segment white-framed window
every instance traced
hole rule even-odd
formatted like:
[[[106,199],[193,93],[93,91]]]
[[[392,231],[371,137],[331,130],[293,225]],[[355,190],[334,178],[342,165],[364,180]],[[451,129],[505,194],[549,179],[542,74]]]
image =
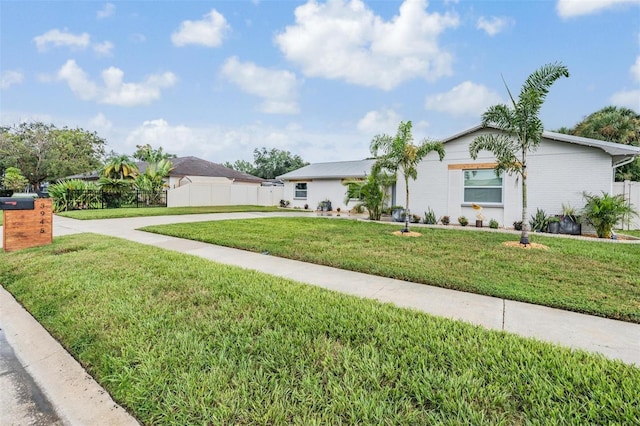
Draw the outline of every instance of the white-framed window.
[[[305,182],[300,182],[295,184],[295,188],[294,197],[296,199],[306,199],[307,197],[307,183]]]
[[[469,170],[464,170],[463,187],[464,194],[463,199],[463,203],[494,204],[502,204],[503,200],[503,175],[497,176],[494,169],[473,169]]]

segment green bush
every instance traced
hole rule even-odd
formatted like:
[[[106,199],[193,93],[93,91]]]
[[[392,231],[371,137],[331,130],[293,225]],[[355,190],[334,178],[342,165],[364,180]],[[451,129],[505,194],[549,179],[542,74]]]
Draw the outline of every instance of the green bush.
[[[435,224],[437,223],[437,219],[434,211],[429,207],[427,212],[424,213],[424,223],[427,224]]]
[[[637,216],[638,214],[625,200],[622,195],[617,195],[613,196],[603,192],[601,196],[589,194],[585,192],[583,195],[586,201],[586,204],[583,210],[583,214],[586,221],[595,228],[599,238],[611,238],[611,230],[618,222],[628,223],[632,216]]]
[[[468,219],[464,216],[460,216],[458,219],[459,224],[462,226],[467,226],[468,224]]]
[[[492,229],[497,229],[499,226],[499,224],[497,220],[493,219],[491,219],[489,223],[489,227]]]
[[[531,215],[531,220],[529,221],[530,225],[532,231],[541,232],[546,231],[549,219],[544,210],[538,208],[535,215]]]
[[[71,210],[85,209],[93,205],[100,203],[100,198],[97,185],[93,182],[89,182],[77,179],[72,179],[55,183],[48,186],[47,191],[49,195],[53,200],[53,208],[54,212],[59,212]]]

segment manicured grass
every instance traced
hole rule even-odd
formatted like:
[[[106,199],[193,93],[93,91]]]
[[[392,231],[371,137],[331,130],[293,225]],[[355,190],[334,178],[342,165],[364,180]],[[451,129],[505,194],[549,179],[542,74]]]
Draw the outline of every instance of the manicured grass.
[[[383,276],[570,310],[633,322],[640,322],[640,245],[617,244],[546,237],[531,233],[531,241],[548,245],[549,250],[529,250],[503,246],[501,242],[518,240],[519,236],[501,233],[427,228],[413,228],[423,233],[419,238],[400,237],[392,234],[398,227],[370,222],[316,218],[269,218],[265,219],[207,222],[145,227],[144,230],[258,252],[267,251],[273,255]]]
[[[640,369],[594,355],[563,348],[338,293],[115,238],[84,234],[56,238],[52,245],[0,255],[0,282],[62,343],[114,397],[144,424],[389,424],[634,424],[640,416],[637,397],[640,386]]]
[[[617,230],[614,232],[621,234],[623,234],[633,236],[640,238],[640,230]]]
[[[216,206],[194,207],[186,207],[164,208],[160,207],[146,208],[129,208],[107,209],[85,210],[79,210],[57,213],[58,215],[71,218],[83,220],[136,217],[156,216],[197,214],[214,213],[244,212],[272,212],[276,211],[285,212],[304,212],[304,210],[295,209],[281,209],[277,207],[263,206],[237,205],[239,206]]]

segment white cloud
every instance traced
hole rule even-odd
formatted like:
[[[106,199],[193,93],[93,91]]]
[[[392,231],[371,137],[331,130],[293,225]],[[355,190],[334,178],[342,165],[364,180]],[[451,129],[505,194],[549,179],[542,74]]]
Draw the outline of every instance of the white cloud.
[[[623,91],[617,92],[612,95],[610,99],[610,103],[617,106],[625,107],[630,108],[636,111],[640,111],[640,90],[631,90],[627,91]]]
[[[90,127],[98,131],[109,131],[113,126],[111,121],[107,119],[107,118],[103,113],[99,113],[89,121]]]
[[[297,124],[291,123],[282,127],[277,127],[261,123],[251,124],[238,127],[228,127],[220,125],[205,127],[190,127],[182,124],[173,125],[163,118],[146,121],[141,125],[129,132],[121,146],[116,146],[117,151],[132,152],[137,144],[149,143],[153,146],[162,146],[165,151],[181,156],[196,156],[211,161],[219,163],[241,159],[252,161],[254,148],[266,147],[287,150],[302,157],[304,160],[316,162],[366,158],[370,139],[361,137],[356,134],[323,131],[319,133],[309,131]]]
[[[300,112],[297,104],[298,88],[299,84],[294,73],[284,70],[274,70],[260,67],[250,62],[241,62],[235,57],[230,57],[223,65],[221,69],[221,75],[238,86],[245,92],[265,99],[259,109],[263,112],[273,114],[294,114]]]
[[[275,41],[288,60],[300,66],[305,75],[333,79],[341,79],[354,84],[390,90],[407,80],[417,78],[433,80],[451,73],[452,55],[438,47],[438,37],[445,29],[458,26],[458,17],[453,14],[426,13],[427,0],[407,0],[402,3],[398,15],[387,21],[376,15],[360,0],[331,0],[324,4],[311,0],[295,9],[296,23],[275,37]]]
[[[217,47],[221,45],[223,37],[230,27],[223,15],[218,12],[213,8],[208,14],[204,15],[204,19],[199,21],[191,21],[187,20],[182,22],[179,29],[171,35],[172,43],[176,46],[184,46],[188,44],[196,44],[208,47]]]
[[[503,102],[500,96],[483,85],[479,85],[469,81],[466,81],[453,88],[448,92],[427,96],[425,106],[427,110],[431,110],[448,113],[455,116],[470,115],[475,115],[480,116],[489,106]]]
[[[85,72],[78,66],[74,60],[68,60],[58,72],[58,79],[66,81],[73,92],[82,100],[94,100],[100,103],[122,106],[131,106],[148,104],[160,98],[160,89],[173,86],[178,79],[172,72],[167,72],[148,76],[142,83],[123,83],[124,71],[114,67],[110,67],[102,72],[103,86],[100,86],[91,80]]]
[[[380,134],[395,134],[401,119],[397,112],[392,109],[387,108],[379,110],[373,110],[366,113],[365,116],[360,119],[357,124],[357,128],[363,135],[374,136]]]
[[[499,33],[513,25],[513,20],[509,18],[505,17],[498,17],[494,16],[489,18],[481,17],[478,19],[476,28],[479,29],[484,30],[489,36],[493,36]]]
[[[630,71],[633,77],[636,81],[640,81],[640,57],[639,55],[636,59],[635,63],[631,66]]]
[[[97,12],[97,17],[98,19],[102,19],[110,17],[114,15],[115,14],[116,6],[112,3],[106,3],[103,8]]]
[[[560,17],[566,18],[597,13],[605,9],[632,4],[640,4],[640,0],[558,0],[556,7],[557,12]]]
[[[18,71],[12,70],[3,71],[0,75],[0,89],[6,89],[13,85],[22,83],[24,77],[22,73]]]
[[[51,47],[67,47],[78,50],[83,50],[91,46],[99,56],[109,56],[114,46],[111,42],[106,41],[99,43],[91,43],[91,37],[88,33],[76,34],[71,34],[66,28],[62,31],[57,29],[53,29],[33,39],[36,44],[38,51],[43,52],[47,51]]]
[[[59,47],[67,46],[72,48],[83,49],[87,48],[90,44],[90,35],[86,32],[78,35],[70,33],[66,30],[61,31],[57,29],[53,29],[39,36],[34,37],[34,40],[39,51],[46,51],[50,46]]]
[[[104,41],[106,42],[98,43],[94,43],[92,46],[93,49],[98,55],[103,56],[111,56],[114,47],[113,43],[112,43],[108,41]]]

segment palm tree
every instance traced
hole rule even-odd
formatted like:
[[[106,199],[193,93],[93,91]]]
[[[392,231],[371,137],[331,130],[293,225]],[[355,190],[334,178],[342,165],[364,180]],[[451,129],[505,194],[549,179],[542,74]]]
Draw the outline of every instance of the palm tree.
[[[524,245],[529,245],[527,215],[527,153],[535,151],[541,141],[543,130],[543,124],[539,117],[539,113],[551,85],[561,77],[569,77],[568,68],[560,63],[551,63],[543,66],[530,75],[523,84],[517,102],[513,97],[509,89],[505,84],[512,105],[499,104],[491,106],[482,116],[482,125],[495,127],[503,131],[499,134],[493,133],[477,136],[468,148],[472,158],[476,159],[480,151],[485,150],[494,154],[498,163],[494,170],[499,175],[503,172],[510,174],[516,173],[521,178],[522,192],[522,231],[520,243]]]
[[[409,178],[417,179],[417,166],[422,159],[427,156],[430,152],[434,151],[438,153],[441,162],[445,155],[443,143],[439,142],[424,140],[418,145],[413,144],[412,127],[412,121],[400,122],[395,138],[388,135],[379,135],[375,136],[371,143],[370,148],[372,154],[377,160],[373,167],[372,173],[382,170],[388,170],[395,177],[399,171],[403,176],[405,183],[406,196],[405,209],[405,227],[402,232],[409,232]],[[382,153],[378,157],[378,151]]]
[[[127,155],[120,155],[109,158],[103,169],[103,176],[113,179],[121,179],[134,178],[139,172],[136,163]]]
[[[561,128],[558,132],[589,138],[635,146],[640,146],[640,115],[633,110],[628,108],[612,106],[607,106],[589,115],[585,118],[573,128]],[[616,181],[631,180],[640,180],[640,158],[636,158],[635,161],[617,168],[615,177]]]

